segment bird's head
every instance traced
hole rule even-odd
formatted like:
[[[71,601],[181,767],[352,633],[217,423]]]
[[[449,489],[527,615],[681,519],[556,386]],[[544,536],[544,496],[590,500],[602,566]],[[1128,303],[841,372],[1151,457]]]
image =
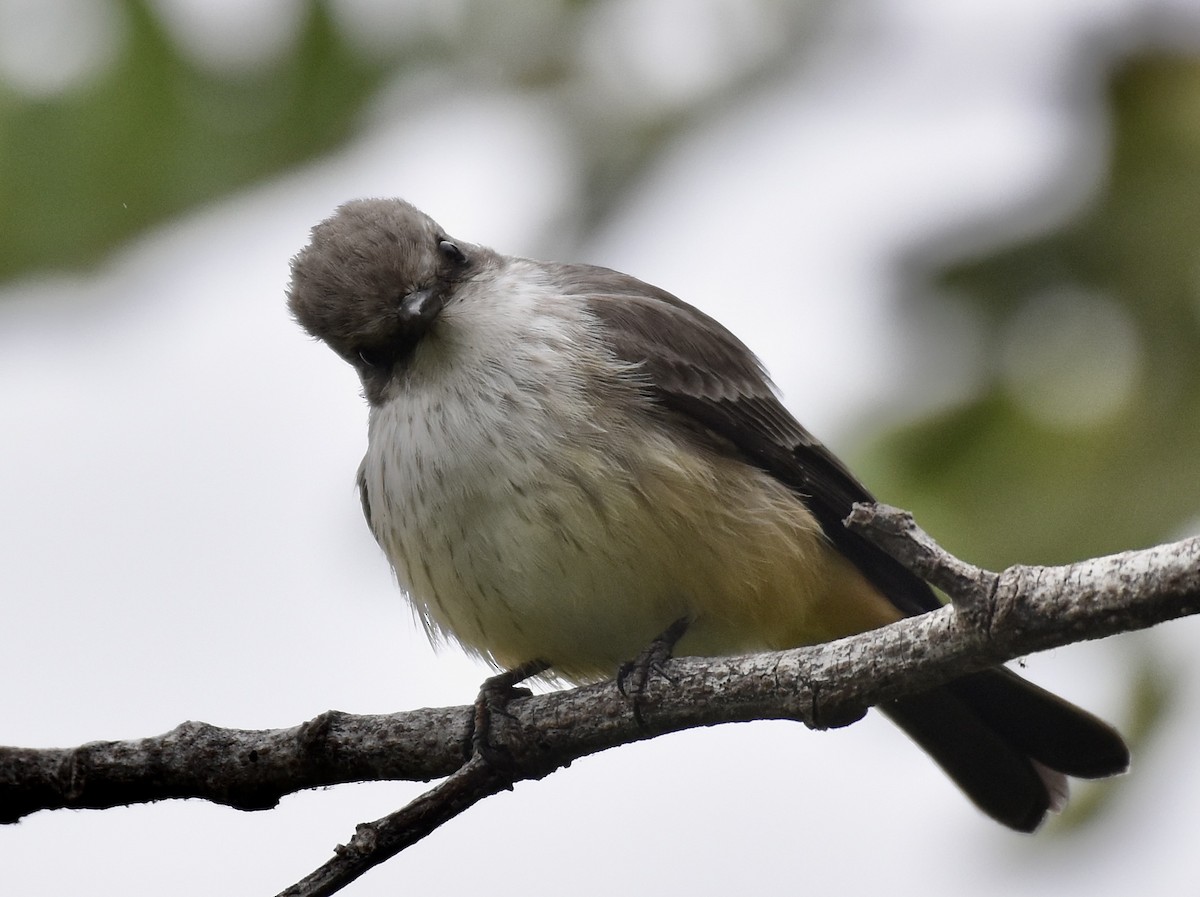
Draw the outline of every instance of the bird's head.
[[[293,316],[310,334],[322,340],[358,370],[370,399],[373,385],[380,386],[408,358],[422,337],[432,328],[458,283],[469,276],[479,263],[480,248],[451,239],[435,221],[411,205],[399,199],[371,199],[346,202],[332,216],[313,228],[309,244],[292,260],[288,304]]]

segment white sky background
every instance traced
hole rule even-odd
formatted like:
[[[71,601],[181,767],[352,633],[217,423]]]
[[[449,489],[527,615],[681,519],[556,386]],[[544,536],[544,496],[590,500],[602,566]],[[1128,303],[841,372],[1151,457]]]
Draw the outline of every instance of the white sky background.
[[[93,278],[44,277],[7,287],[0,308],[0,591],[0,743],[47,747],[157,734],[188,718],[251,729],[292,725],[329,708],[368,713],[470,701],[486,670],[450,650],[434,655],[417,629],[361,519],[352,477],[365,444],[365,411],[352,370],[290,323],[282,304],[289,260],[312,225],[353,195],[405,195],[464,239],[535,256],[577,183],[563,135],[543,109],[508,95],[456,94],[414,115],[396,94],[383,96],[361,140],[330,158],[172,223],[117,255]],[[927,0],[848,4],[835,37],[801,72],[681,142],[662,161],[624,214],[580,255],[661,284],[728,323],[766,360],[800,419],[834,444],[883,403],[912,404],[891,372],[912,333],[892,307],[894,254],[909,242],[1042,195],[1080,203],[1096,165],[1097,122],[1065,103],[1066,63],[1085,30],[1121,31],[1136,0]],[[762,723],[698,731],[613,751],[488,801],[350,887],[346,894],[698,893],[1084,894],[1173,894],[1193,880],[1200,786],[1189,752],[1200,685],[1191,674],[1163,741],[1136,762],[1133,786],[1087,838],[1035,840],[1010,834],[979,816],[921,753],[876,717],[842,732],[811,733],[794,724]],[[384,816],[422,788],[399,782],[346,787],[288,797],[277,810],[250,815],[193,801],[102,811],[40,813],[0,832],[0,892],[13,895],[274,893],[318,865],[358,822]],[[1128,644],[1119,640],[1032,658],[1029,673],[1103,714],[1121,707],[1122,685],[1104,666]],[[1157,644],[1166,664],[1185,656],[1193,623],[1164,626]],[[952,359],[924,359],[924,374],[957,372]]]

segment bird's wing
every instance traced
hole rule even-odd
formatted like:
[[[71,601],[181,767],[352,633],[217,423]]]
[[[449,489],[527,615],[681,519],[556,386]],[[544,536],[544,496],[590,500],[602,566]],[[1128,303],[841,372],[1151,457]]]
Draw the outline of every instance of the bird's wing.
[[[375,529],[371,511],[371,504],[366,477],[366,461],[365,457],[358,467],[356,475],[356,483],[358,490],[363,513],[369,528],[374,536],[375,534]]]
[[[789,486],[814,514],[829,541],[902,611],[910,616],[942,606],[928,586],[885,553],[842,525],[855,503],[875,501],[868,491],[835,456],[785,409],[759,360],[738,338],[716,321],[666,291],[610,269],[578,265],[550,266],[564,293],[582,300],[604,329],[609,346],[617,357],[640,366],[654,398],[666,412],[681,416],[691,425],[680,429],[693,433],[698,425],[745,459]]]

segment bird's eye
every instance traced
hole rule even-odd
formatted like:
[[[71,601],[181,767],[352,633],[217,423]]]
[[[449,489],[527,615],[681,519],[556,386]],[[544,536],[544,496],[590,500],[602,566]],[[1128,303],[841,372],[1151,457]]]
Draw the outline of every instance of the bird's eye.
[[[439,251],[444,258],[448,261],[455,264],[461,264],[466,261],[466,257],[462,250],[454,242],[444,239],[439,241],[438,246]]]

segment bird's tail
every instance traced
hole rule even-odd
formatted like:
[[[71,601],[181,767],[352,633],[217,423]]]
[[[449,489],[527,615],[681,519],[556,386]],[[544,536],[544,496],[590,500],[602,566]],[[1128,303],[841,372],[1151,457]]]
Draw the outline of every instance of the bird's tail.
[[[1129,766],[1129,751],[1118,732],[1102,720],[1000,667],[958,679],[931,691],[881,705],[881,709],[942,767],[983,812],[1010,828],[1026,832],[1036,829],[1048,811],[1060,808],[1066,797],[1066,777],[1101,778],[1124,772]]]

